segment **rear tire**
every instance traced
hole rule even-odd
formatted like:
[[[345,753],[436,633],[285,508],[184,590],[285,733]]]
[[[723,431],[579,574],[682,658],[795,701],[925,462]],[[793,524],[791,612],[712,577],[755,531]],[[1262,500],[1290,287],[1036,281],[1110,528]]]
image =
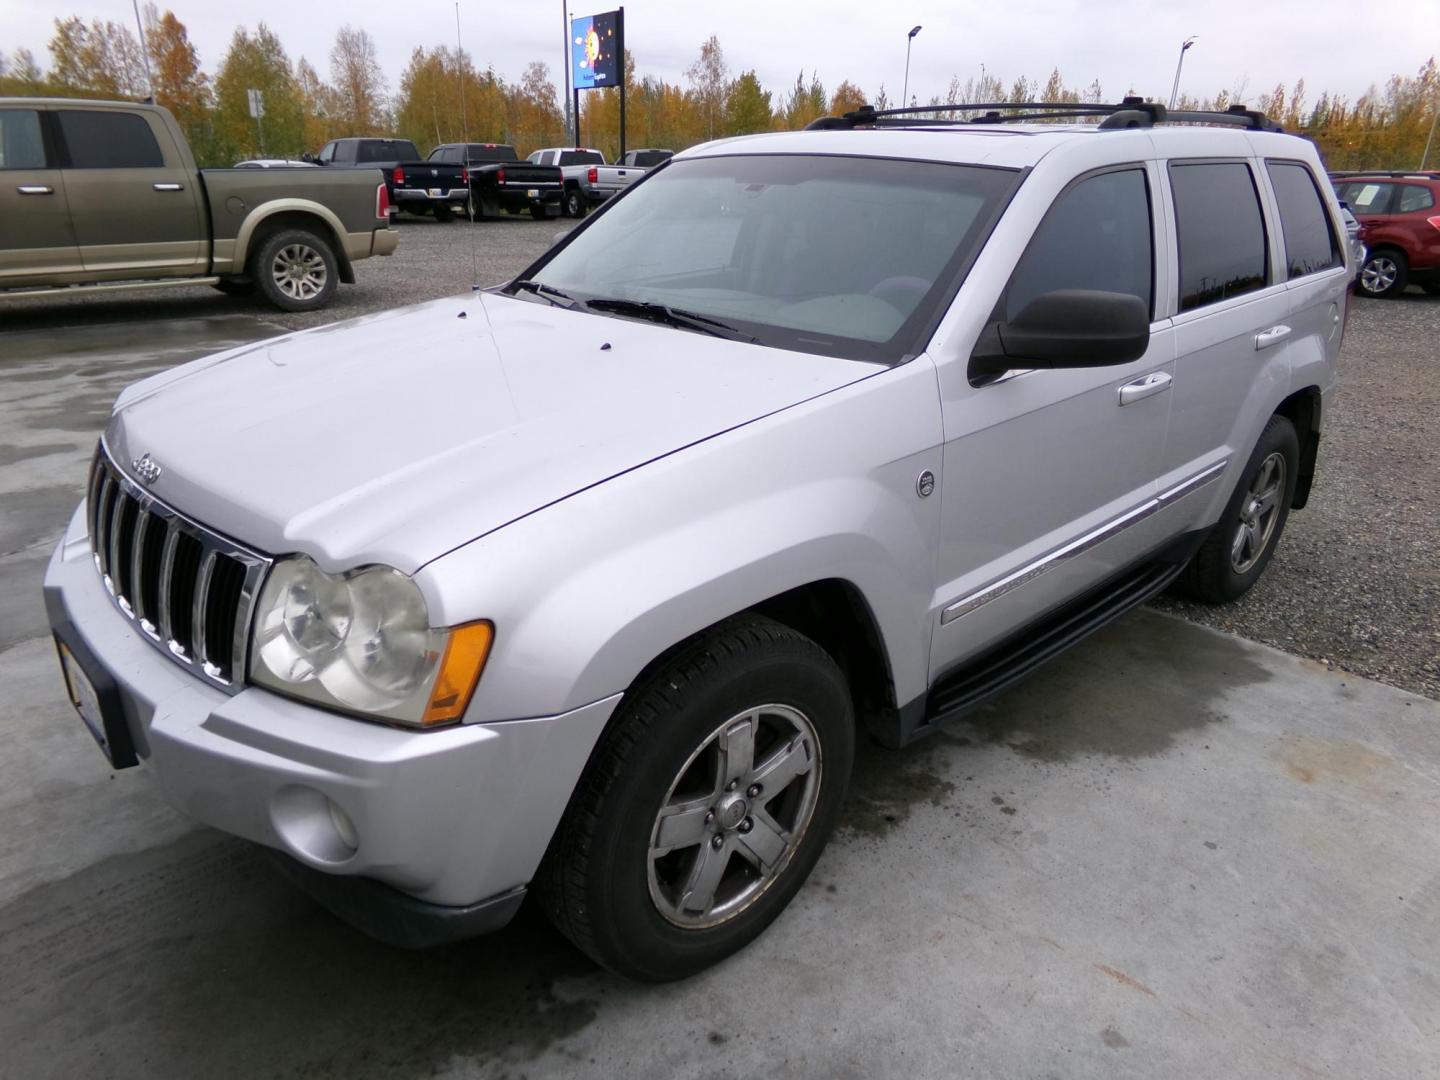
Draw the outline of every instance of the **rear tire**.
[[[1362,295],[1373,298],[1392,298],[1402,294],[1408,281],[1408,261],[1403,253],[1397,250],[1386,248],[1369,254],[1357,280],[1357,288]]]
[[[571,188],[566,190],[562,204],[564,216],[577,219],[584,218],[588,210],[588,202],[582,192],[577,188]]]
[[[722,960],[756,938],[792,900],[816,862],[838,818],[854,754],[854,720],[846,681],[830,656],[805,636],[769,619],[740,616],[698,636],[627,695],[586,769],[537,876],[536,894],[558,928],[597,962],[629,978],[657,982],[685,977]]]
[[[1294,427],[1286,417],[1271,416],[1222,515],[1178,581],[1180,592],[1205,604],[1223,604],[1239,598],[1259,579],[1276,549],[1288,517],[1298,475],[1299,443]]]
[[[264,239],[253,257],[249,270],[250,277],[256,282],[261,295],[273,305],[285,311],[300,312],[316,310],[325,306],[332,300],[338,284],[338,262],[329,242],[314,232],[304,229],[293,228],[282,230]]]

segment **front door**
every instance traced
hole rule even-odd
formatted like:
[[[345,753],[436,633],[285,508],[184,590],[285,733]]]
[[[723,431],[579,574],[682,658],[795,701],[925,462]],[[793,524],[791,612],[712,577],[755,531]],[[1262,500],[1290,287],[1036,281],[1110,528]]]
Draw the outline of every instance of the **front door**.
[[[0,288],[45,284],[82,271],[78,248],[72,231],[62,172],[47,155],[42,129],[42,113],[35,108],[0,108]]]
[[[931,665],[932,681],[957,664],[1144,555],[1160,541],[1146,510],[1156,493],[1157,462],[1167,434],[1174,349],[1169,321],[1152,321],[1150,346],[1143,358],[1123,366],[1013,372],[988,385],[970,385],[945,397],[942,532]],[[1091,289],[1137,295],[1154,311],[1156,227],[1151,211],[1153,171],[1139,163],[1082,176],[1056,198],[1031,240],[997,305],[995,319],[1010,320],[1033,298],[1056,289]]]
[[[203,273],[208,266],[208,242],[200,211],[198,177],[185,163],[161,117],[155,113],[61,107],[53,111],[67,157],[64,180],[76,238],[86,270],[103,278],[141,278],[179,276]]]

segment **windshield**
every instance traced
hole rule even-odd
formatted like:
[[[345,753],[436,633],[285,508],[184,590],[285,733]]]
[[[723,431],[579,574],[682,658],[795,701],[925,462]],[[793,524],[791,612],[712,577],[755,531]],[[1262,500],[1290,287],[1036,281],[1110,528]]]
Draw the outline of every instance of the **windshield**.
[[[643,180],[528,276],[583,303],[604,298],[655,304],[720,320],[763,345],[894,364],[911,352],[934,311],[954,293],[1001,206],[1019,179],[1017,172],[982,167],[861,157],[750,155],[677,160]]]

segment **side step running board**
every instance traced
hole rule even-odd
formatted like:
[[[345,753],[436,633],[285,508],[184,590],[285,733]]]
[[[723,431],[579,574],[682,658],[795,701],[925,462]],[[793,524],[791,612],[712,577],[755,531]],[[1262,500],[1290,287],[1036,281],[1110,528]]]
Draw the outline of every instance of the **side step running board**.
[[[943,723],[964,715],[1111,621],[1161,592],[1179,575],[1206,533],[1199,532],[1188,535],[1160,555],[1137,566],[1070,602],[938,680],[926,698],[924,711],[911,731],[900,731],[897,743],[902,745],[933,731]]]

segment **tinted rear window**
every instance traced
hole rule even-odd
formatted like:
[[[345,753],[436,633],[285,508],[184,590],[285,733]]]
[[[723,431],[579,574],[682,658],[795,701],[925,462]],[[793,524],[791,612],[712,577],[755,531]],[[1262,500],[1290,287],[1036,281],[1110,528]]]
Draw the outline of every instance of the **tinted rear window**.
[[[356,162],[362,164],[393,161],[419,161],[418,151],[412,142],[397,140],[366,140],[358,144]]]
[[[1267,280],[1267,242],[1259,199],[1249,168],[1241,162],[1171,164],[1170,175],[1176,208],[1180,274],[1180,311],[1184,311],[1263,288]]]
[[[2,109],[0,113],[0,169],[45,169],[45,158],[37,111],[28,109]]]
[[[605,165],[604,155],[594,151],[563,151],[560,156],[560,166],[583,165]]]
[[[671,154],[661,151],[641,151],[634,154],[632,164],[638,167],[652,167],[661,163],[669,158]]]
[[[1293,278],[1341,265],[1340,249],[1331,228],[1331,223],[1310,170],[1300,164],[1268,162],[1267,167],[1280,213],[1288,277]]]
[[[483,144],[469,144],[468,149],[469,161],[478,163],[495,162],[515,162],[519,160],[513,146],[498,144],[491,145]]]
[[[163,156],[148,122],[143,116],[134,113],[61,109],[56,113],[69,156],[70,168],[79,169],[159,168],[164,166]]]

